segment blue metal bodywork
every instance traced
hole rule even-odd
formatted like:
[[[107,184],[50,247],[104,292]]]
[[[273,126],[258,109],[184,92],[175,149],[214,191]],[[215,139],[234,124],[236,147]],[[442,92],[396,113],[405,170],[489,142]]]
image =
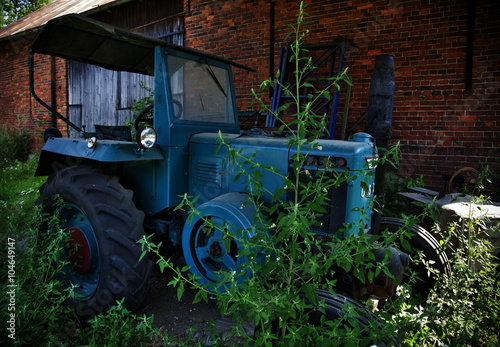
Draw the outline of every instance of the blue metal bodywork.
[[[198,203],[204,203],[224,194],[235,192],[251,193],[243,176],[236,180],[240,168],[228,159],[228,147],[220,145],[219,134],[244,157],[250,158],[264,167],[273,166],[278,174],[260,169],[264,187],[271,192],[284,186],[283,177],[291,172],[291,161],[295,153],[287,138],[245,135],[240,134],[230,62],[204,53],[147,39],[144,43],[145,61],[138,58],[134,68],[119,66],[115,69],[134,71],[140,66],[148,74],[154,65],[154,126],[158,139],[154,148],[142,151],[135,142],[96,139],[95,145],[88,146],[89,133],[82,133],[84,138],[67,139],[59,138],[49,139],[43,148],[37,174],[48,175],[61,167],[82,164],[97,166],[107,173],[119,176],[122,184],[133,191],[135,204],[149,216],[154,216],[180,203],[184,194],[199,197]],[[365,135],[353,137],[351,141],[319,140],[318,146],[307,150],[308,155],[323,158],[341,159],[344,163],[335,168],[334,172],[344,172],[350,177],[348,182],[329,196],[332,205],[337,204],[329,213],[341,216],[324,221],[338,229],[345,225],[357,224],[345,234],[368,229],[371,210],[374,168],[367,168],[367,159],[378,155],[372,137]],[[112,32],[76,16],[67,20],[84,21],[90,32],[105,40],[125,40],[133,50],[139,37],[113,36]],[[56,51],[59,56],[83,60],[87,58],[79,56],[80,50]],[[99,57],[93,56],[93,63],[110,68],[109,63],[105,55],[100,62]],[[323,170],[317,162],[304,167],[311,171]],[[261,197],[265,203],[272,204],[270,193]],[[285,193],[280,199],[288,199]],[[154,63],[149,59],[154,55]]]
[[[138,161],[163,160],[164,158],[160,149],[156,148],[147,151],[139,149],[138,145],[132,142],[105,140],[97,141],[93,148],[89,148],[87,140],[79,138],[49,138],[43,148],[43,152],[51,152],[70,157],[79,158],[83,158],[100,162],[117,162]]]
[[[345,165],[336,169],[337,172],[345,172],[348,178],[342,201],[331,201],[332,205],[341,204],[342,210],[336,212],[343,214],[340,218],[343,225],[347,225],[345,236],[356,233],[360,230],[368,231],[370,224],[374,184],[373,178],[376,168],[369,168],[368,160],[377,157],[377,151],[372,141],[359,142],[359,137],[349,141],[327,140],[319,140],[316,147],[307,151],[308,156],[338,158],[345,160]],[[191,137],[189,148],[189,180],[188,195],[200,197],[196,203],[204,203],[228,192],[243,192],[251,194],[248,185],[248,178],[244,175],[237,180],[234,179],[239,175],[239,166],[229,160],[227,146],[220,146],[220,135],[212,133],[200,133]],[[224,135],[224,141],[237,151],[245,158],[249,158],[263,166],[273,166],[275,173],[259,168],[263,186],[273,192],[275,188],[280,188],[284,186],[283,176],[288,174],[291,166],[290,161],[296,153],[294,147],[290,147],[288,140],[284,138],[241,135]],[[261,199],[268,204],[272,204],[272,196],[264,194]],[[311,171],[322,170],[316,165],[303,167]],[[287,198],[283,195],[282,200]]]
[[[93,147],[89,148],[88,139],[78,138],[65,138],[53,137],[48,139],[43,148],[41,154],[36,173],[36,175],[49,175],[63,167],[78,165],[85,163],[91,165],[96,165],[100,163],[105,166],[115,166],[120,163],[162,161],[164,157],[160,149],[156,148],[147,151],[141,150],[136,143],[123,141],[101,140],[97,141]]]

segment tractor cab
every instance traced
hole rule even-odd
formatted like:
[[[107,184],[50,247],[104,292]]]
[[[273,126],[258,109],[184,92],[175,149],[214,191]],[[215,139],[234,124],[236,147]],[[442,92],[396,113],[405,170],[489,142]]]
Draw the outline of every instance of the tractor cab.
[[[240,133],[234,94],[231,66],[252,70],[247,67],[213,55],[173,44],[147,36],[130,32],[78,15],[68,15],[53,20],[46,24],[34,41],[30,49],[30,86],[34,98],[75,131],[79,136],[65,139],[57,129],[49,128],[45,133],[46,140],[36,174],[48,175],[63,167],[84,163],[90,166],[97,166],[108,174],[120,176],[125,185],[134,189],[136,202],[149,214],[153,214],[180,201],[178,197],[187,191],[187,181],[185,177],[188,170],[187,150],[189,139],[195,134],[203,132],[234,134]],[[37,95],[34,80],[35,58],[36,53],[51,55],[98,66],[111,70],[125,71],[154,76],[154,102],[135,118],[133,129],[123,124],[107,125],[94,125],[94,132],[75,125],[72,120],[60,114]]]

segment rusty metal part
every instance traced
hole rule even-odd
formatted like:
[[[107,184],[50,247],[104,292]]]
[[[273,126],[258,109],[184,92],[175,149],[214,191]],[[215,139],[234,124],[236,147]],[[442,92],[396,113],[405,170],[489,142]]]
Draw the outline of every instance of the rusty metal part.
[[[476,180],[480,174],[479,171],[471,167],[465,167],[458,170],[453,174],[448,182],[447,187],[447,193],[452,193],[456,192],[455,188],[457,183],[463,186],[473,186],[472,190],[476,190],[475,183],[476,185]],[[457,180],[461,177],[462,181]]]

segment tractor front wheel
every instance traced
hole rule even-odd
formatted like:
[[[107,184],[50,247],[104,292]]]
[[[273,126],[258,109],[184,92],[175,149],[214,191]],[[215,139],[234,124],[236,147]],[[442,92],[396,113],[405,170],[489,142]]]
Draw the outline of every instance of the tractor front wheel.
[[[146,296],[148,288],[148,281],[152,266],[151,262],[145,257],[139,261],[141,249],[137,242],[143,235],[143,224],[144,214],[136,208],[132,200],[132,192],[124,189],[118,182],[117,178],[108,176],[98,170],[85,166],[76,166],[62,169],[51,175],[40,190],[40,199],[45,211],[52,215],[56,214],[58,218],[57,225],[49,227],[45,236],[50,237],[51,229],[58,228],[67,231],[69,235],[60,258],[65,262],[63,278],[65,285],[74,287],[74,297],[69,299],[68,303],[74,306],[79,317],[85,320],[92,318],[95,314],[108,309],[119,300],[124,299],[124,305],[131,310],[136,309]]]
[[[183,252],[186,262],[190,267],[190,271],[197,277],[200,284],[207,285],[215,292],[225,292],[233,282],[239,284],[243,282],[252,275],[248,256],[242,256],[241,251],[244,247],[248,247],[246,254],[255,257],[256,261],[261,262],[263,254],[258,246],[245,246],[245,242],[259,234],[263,240],[268,238],[256,223],[258,213],[253,204],[249,202],[247,194],[237,193],[227,193],[203,204],[197,208],[198,212],[193,219],[186,223],[183,230],[182,241]],[[226,283],[220,272],[234,273],[234,277],[230,283]]]

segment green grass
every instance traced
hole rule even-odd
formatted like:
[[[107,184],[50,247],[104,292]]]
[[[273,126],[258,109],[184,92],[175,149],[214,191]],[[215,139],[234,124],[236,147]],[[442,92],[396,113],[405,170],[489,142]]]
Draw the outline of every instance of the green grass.
[[[36,223],[36,214],[32,213],[36,205],[36,201],[38,197],[38,190],[47,177],[35,177],[34,174],[38,160],[38,156],[33,156],[24,162],[11,162],[11,165],[5,166],[0,175],[0,219],[2,234],[6,234],[10,236],[15,235],[28,228],[33,227],[33,223]]]
[[[39,188],[45,181],[47,177],[34,177],[39,156],[34,156],[25,161],[10,161],[0,172],[0,235],[3,243],[0,249],[0,264],[8,264],[12,261],[13,276],[7,277],[7,267],[3,268],[0,276],[2,285],[6,288],[4,294],[13,289],[15,293],[14,301],[10,300],[8,295],[0,295],[0,320],[3,334],[0,334],[0,345],[28,345],[91,346],[95,345],[110,346],[122,345],[135,346],[144,346],[159,333],[152,326],[153,317],[139,317],[131,314],[120,304],[108,312],[99,314],[86,324],[82,324],[75,315],[72,308],[64,304],[65,299],[72,295],[71,290],[64,289],[60,275],[63,265],[59,257],[67,235],[63,230],[55,231],[50,238],[41,238],[39,232],[39,227],[42,222],[53,223],[55,216],[43,216],[36,202],[39,195]],[[15,340],[8,336],[13,332],[7,330],[9,319],[15,319]],[[161,341],[168,336],[160,336]]]
[[[64,292],[57,277],[58,267],[53,266],[54,260],[62,241],[42,242],[38,239],[38,227],[42,219],[36,204],[39,188],[45,181],[46,177],[34,177],[38,156],[33,156],[24,162],[14,161],[0,170],[0,233],[4,242],[0,249],[1,263],[5,264],[8,237],[24,242],[24,248],[16,247],[16,298],[17,340],[19,344],[66,345],[83,346],[98,343],[109,346],[124,342],[130,345],[152,345],[153,340],[171,341],[167,335],[152,327],[153,318],[130,315],[121,305],[107,313],[98,315],[88,326],[81,325],[70,308],[61,303],[70,293]],[[423,308],[409,307],[389,318],[403,333],[406,346],[424,346],[463,345],[494,346],[498,345],[497,331],[500,326],[500,312],[498,308],[499,285],[498,263],[477,241],[463,253],[457,253],[451,263],[455,274],[451,277],[442,279],[440,291],[435,293]],[[472,253],[476,262],[483,264],[482,272],[474,272],[464,263]],[[6,294],[0,297],[0,320],[7,321]],[[5,270],[0,277],[3,284],[7,283]],[[119,335],[113,334],[118,325],[122,328]],[[0,346],[11,341],[0,338]],[[179,345],[189,345],[181,342],[171,343]],[[63,234],[54,236],[63,239]],[[476,229],[471,225],[470,230]]]

